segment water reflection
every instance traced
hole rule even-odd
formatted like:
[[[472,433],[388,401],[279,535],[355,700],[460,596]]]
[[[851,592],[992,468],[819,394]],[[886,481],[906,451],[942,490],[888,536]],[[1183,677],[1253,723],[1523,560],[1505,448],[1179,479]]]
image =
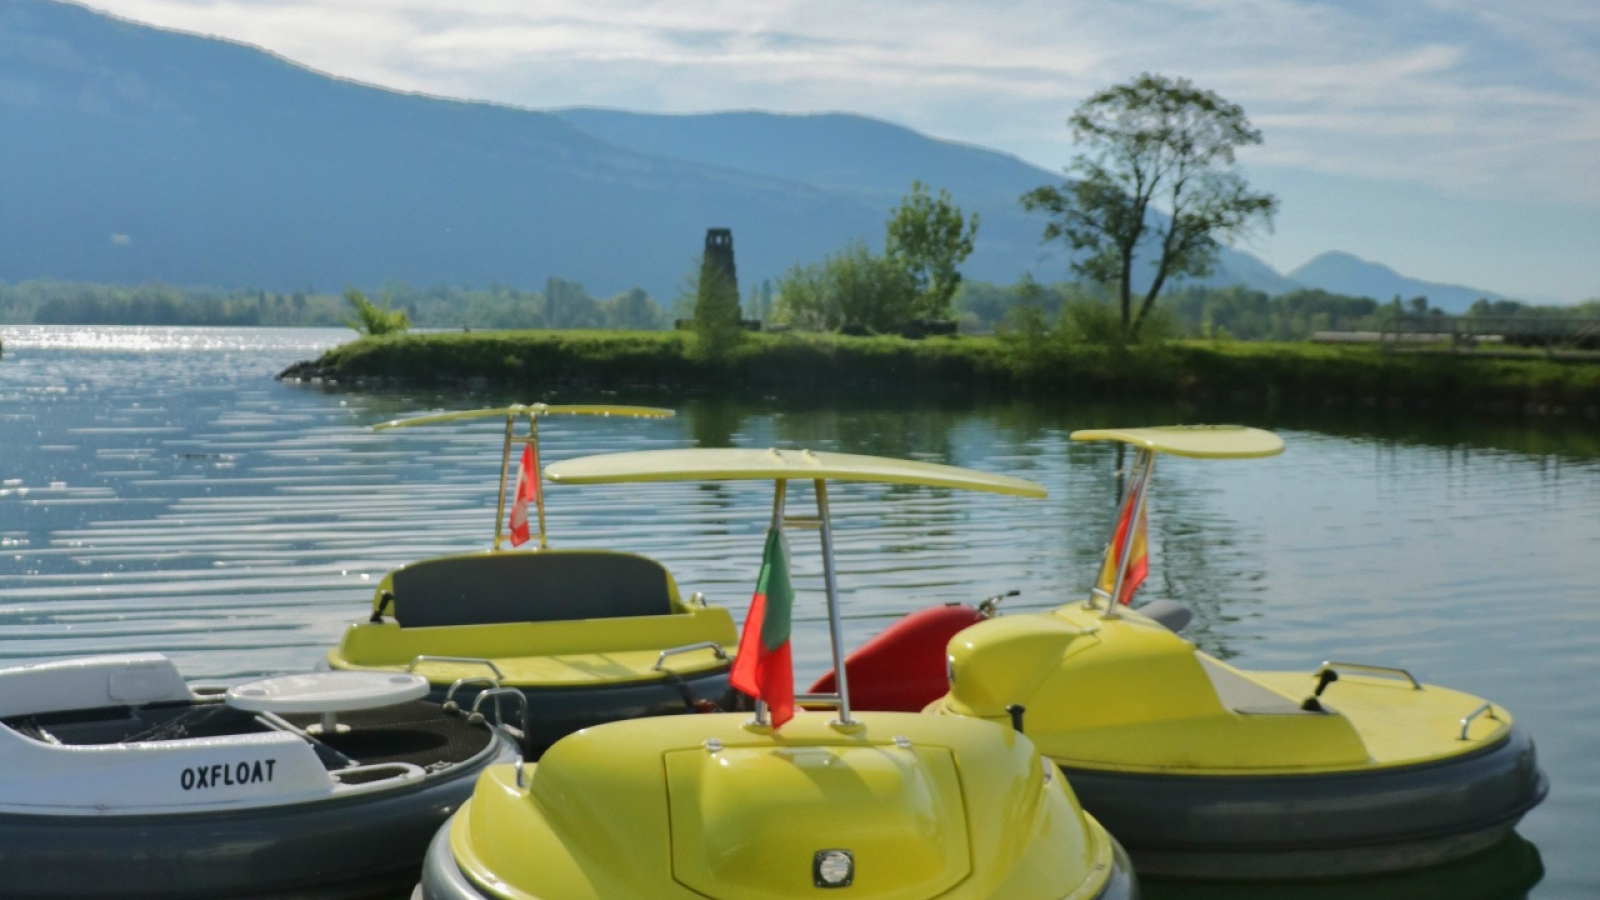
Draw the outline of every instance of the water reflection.
[[[1144,595],[1182,600],[1199,612],[1192,633],[1204,648],[1251,668],[1311,670],[1325,658],[1393,664],[1506,705],[1537,739],[1552,795],[1521,824],[1551,870],[1535,895],[1575,900],[1600,894],[1600,861],[1592,854],[1600,810],[1600,695],[1579,688],[1600,681],[1600,604],[1594,604],[1594,549],[1600,545],[1600,449],[1592,432],[1464,422],[1436,426],[1414,416],[1199,410],[1134,404],[1062,405],[1014,403],[872,408],[865,397],[843,405],[718,401],[639,393],[603,399],[680,408],[674,421],[546,419],[545,461],[624,450],[706,445],[797,446],[906,456],[1034,478],[1051,491],[1047,500],[845,484],[832,494],[849,644],[865,642],[898,612],[1021,589],[1005,608],[1045,608],[1086,596],[1116,509],[1115,462],[1109,448],[1067,441],[1074,428],[1228,420],[1285,428],[1286,455],[1253,462],[1161,461],[1151,497],[1152,579]],[[82,339],[6,329],[0,394],[0,660],[140,650],[167,651],[195,678],[235,677],[308,668],[365,609],[381,574],[415,558],[485,548],[493,534],[501,427],[496,423],[372,433],[372,423],[432,410],[536,401],[587,402],[596,394],[396,389],[361,391],[275,384],[270,375],[346,337],[338,331],[167,329],[225,334]],[[754,582],[771,501],[765,485],[550,486],[549,523],[554,547],[614,547],[660,558],[682,586],[743,614]],[[827,669],[819,562],[810,537],[795,541],[797,682]],[[1178,886],[1159,896],[1203,897],[1204,886]],[[810,505],[809,488],[798,488],[792,508]]]

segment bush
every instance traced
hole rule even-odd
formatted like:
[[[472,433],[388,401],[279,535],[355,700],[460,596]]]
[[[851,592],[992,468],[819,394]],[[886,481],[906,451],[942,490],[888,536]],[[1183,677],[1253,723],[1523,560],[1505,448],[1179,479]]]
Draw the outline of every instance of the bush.
[[[778,280],[777,318],[801,330],[840,330],[886,333],[899,331],[914,319],[918,297],[915,284],[904,268],[885,257],[874,255],[859,240],[838,254],[827,258],[822,264],[794,265]]]
[[[390,310],[387,300],[382,308],[373,303],[360,291],[352,288],[345,292],[345,298],[355,309],[357,317],[346,320],[346,324],[361,334],[371,336],[379,336],[407,331],[410,326],[409,316],[402,310]]]

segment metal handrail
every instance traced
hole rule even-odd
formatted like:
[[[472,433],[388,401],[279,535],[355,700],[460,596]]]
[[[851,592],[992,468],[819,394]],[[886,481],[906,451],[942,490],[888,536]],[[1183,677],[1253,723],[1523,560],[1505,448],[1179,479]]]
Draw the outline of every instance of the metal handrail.
[[[720,643],[715,641],[705,641],[666,649],[661,652],[652,668],[653,671],[662,671],[666,659],[670,656],[711,649],[718,660],[725,661],[729,659],[726,651]]]
[[[485,687],[489,689],[498,689],[502,686],[497,679],[485,676],[467,677],[458,679],[447,689],[442,707],[445,712],[455,712],[459,707],[454,698],[457,691],[462,687],[471,686]]]
[[[1481,715],[1487,715],[1488,718],[1497,722],[1502,721],[1494,714],[1493,703],[1485,702],[1460,720],[1460,731],[1458,739],[1464,741],[1469,739],[1468,734],[1471,722]]]
[[[419,655],[407,665],[406,672],[413,672],[419,664],[436,662],[477,664],[487,667],[497,679],[504,680],[505,675],[493,661],[488,659],[471,657],[451,656]]]
[[[480,692],[474,699],[473,706],[467,721],[476,724],[482,723],[487,720],[480,710],[484,700],[491,697],[494,701],[493,706],[496,717],[496,725],[506,731],[519,731],[505,724],[499,702],[501,696],[509,696],[514,698],[520,708],[522,722],[520,732],[515,735],[521,739],[525,752],[531,740],[531,714],[528,699],[522,691],[512,688],[496,688]]]
[[[395,771],[394,775],[387,778],[404,777],[422,777],[426,775],[426,770],[421,767],[411,763],[399,762],[388,762],[349,766],[343,769],[329,770],[332,777],[337,781],[342,782],[345,775],[370,773],[380,771]]]
[[[1402,677],[1408,681],[1413,689],[1422,691],[1422,685],[1408,670],[1397,667],[1338,661],[1324,661],[1313,676],[1320,678],[1324,672],[1341,668]]]

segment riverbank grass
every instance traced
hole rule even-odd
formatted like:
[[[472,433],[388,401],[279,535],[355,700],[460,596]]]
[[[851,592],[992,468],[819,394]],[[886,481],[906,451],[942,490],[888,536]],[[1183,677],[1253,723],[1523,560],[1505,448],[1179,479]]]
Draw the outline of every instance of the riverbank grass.
[[[573,388],[617,390],[644,389],[764,397],[923,397],[931,395],[1085,396],[1176,400],[1287,401],[1534,413],[1600,415],[1600,364],[1542,359],[1502,359],[1443,353],[1389,352],[1370,346],[1192,340],[1120,347],[994,337],[905,338],[804,333],[756,333],[715,357],[702,351],[693,334],[680,332],[570,331],[507,331],[412,333],[363,338],[328,351],[321,359],[290,368],[284,376],[345,381],[380,380],[402,383],[498,382],[538,390]]]

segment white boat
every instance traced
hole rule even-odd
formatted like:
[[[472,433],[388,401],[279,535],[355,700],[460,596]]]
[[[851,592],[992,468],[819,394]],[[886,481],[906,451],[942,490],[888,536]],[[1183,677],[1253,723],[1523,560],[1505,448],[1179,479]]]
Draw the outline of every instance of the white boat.
[[[220,690],[192,690],[169,659],[152,652],[64,660],[0,669],[0,893],[9,898],[133,898],[359,897],[412,882],[431,834],[470,793],[478,774],[492,763],[514,759],[517,749],[508,736],[482,719],[450,715],[425,699],[427,680],[409,674],[320,672],[259,680]]]

